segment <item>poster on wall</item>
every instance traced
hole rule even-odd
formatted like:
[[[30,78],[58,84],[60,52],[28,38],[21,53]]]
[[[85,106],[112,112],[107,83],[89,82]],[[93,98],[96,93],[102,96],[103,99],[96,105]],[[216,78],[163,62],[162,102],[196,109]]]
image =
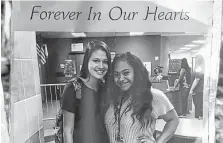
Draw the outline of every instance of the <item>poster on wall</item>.
[[[64,69],[64,73],[65,77],[72,77],[76,74],[76,70],[75,61],[71,60],[65,60]]]
[[[65,65],[64,64],[60,64],[60,68],[63,69],[64,69]]]
[[[83,43],[72,43],[71,46],[71,52],[82,52],[83,50]]]

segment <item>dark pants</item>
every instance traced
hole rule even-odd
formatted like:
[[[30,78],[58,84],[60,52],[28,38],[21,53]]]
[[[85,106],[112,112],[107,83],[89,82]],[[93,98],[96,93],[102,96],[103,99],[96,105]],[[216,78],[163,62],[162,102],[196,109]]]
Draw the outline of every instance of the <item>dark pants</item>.
[[[180,88],[181,100],[182,114],[183,115],[187,115],[188,100],[189,92],[189,88],[182,88],[184,87]]]
[[[193,95],[193,100],[195,107],[195,118],[199,118],[200,117],[198,116],[203,117],[203,93],[195,93],[195,95]]]
[[[181,98],[181,94],[179,90],[175,90],[172,95],[172,103],[176,111],[179,116],[182,115],[182,104],[181,101],[182,103]]]

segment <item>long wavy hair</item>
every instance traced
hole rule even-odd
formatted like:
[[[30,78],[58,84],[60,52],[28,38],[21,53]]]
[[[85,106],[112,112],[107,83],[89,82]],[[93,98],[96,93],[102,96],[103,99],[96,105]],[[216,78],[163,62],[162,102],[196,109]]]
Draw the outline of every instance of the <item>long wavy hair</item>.
[[[105,85],[107,84],[107,80],[109,76],[111,73],[111,55],[110,50],[106,43],[103,42],[98,40],[91,40],[91,41],[87,43],[87,47],[85,52],[84,57],[82,64],[82,67],[78,76],[70,80],[69,82],[74,82],[74,81],[81,85],[83,85],[82,79],[86,79],[89,80],[89,71],[88,66],[89,60],[93,52],[98,51],[96,50],[101,50],[105,52],[107,57],[107,60],[108,68],[107,72],[103,78],[104,79],[99,80],[98,91],[99,100],[100,104],[101,105],[104,98],[103,97],[105,94],[106,90]],[[80,118],[79,115],[79,111],[78,109],[76,116],[75,114],[75,118]],[[100,113],[100,118],[103,119],[103,117],[104,117],[102,113]]]
[[[185,68],[183,69],[188,70],[191,68],[189,66],[186,58],[183,58],[181,61],[181,68]]]
[[[96,50],[101,50],[105,52],[107,57],[107,60],[108,68],[107,72],[103,78],[104,79],[99,80],[99,83],[98,90],[101,102],[103,100],[102,96],[104,96],[105,90],[105,86],[107,82],[108,76],[110,75],[111,71],[111,57],[110,50],[106,43],[103,42],[98,40],[91,40],[91,41],[87,43],[87,47],[85,52],[83,61],[82,66],[82,67],[78,76],[68,81],[68,82],[72,82],[75,81],[81,84],[82,84],[82,79],[85,79],[90,80],[88,79],[89,73],[88,66],[89,60],[93,52],[98,51]]]
[[[142,62],[138,57],[134,55],[129,52],[121,54],[117,55],[116,55],[113,61],[112,66],[112,70],[111,75],[108,80],[106,97],[104,103],[104,112],[105,114],[107,110],[110,105],[114,105],[115,110],[114,114],[117,120],[118,111],[118,107],[119,103],[120,95],[128,93],[130,95],[124,95],[126,96],[130,96],[131,100],[130,104],[128,104],[127,109],[126,111],[125,109],[125,113],[131,110],[133,110],[133,112],[131,116],[133,119],[133,123],[135,122],[135,118],[134,117],[141,122],[142,127],[146,125],[147,124],[149,120],[144,120],[145,118],[147,119],[151,119],[152,105],[153,96],[150,89],[151,89],[151,83],[149,79],[149,75],[147,70],[144,66]],[[134,80],[132,85],[129,90],[125,93],[117,86],[114,80],[114,68],[118,61],[124,61],[128,63],[133,69],[134,73]],[[115,122],[117,121],[116,119]]]
[[[99,81],[98,91],[100,94],[101,97],[105,92],[105,90],[104,90],[109,74],[110,76],[111,70],[111,57],[110,50],[106,43],[103,42],[98,40],[91,40],[91,41],[87,43],[87,47],[85,52],[84,57],[82,64],[82,66],[80,72],[78,76],[68,81],[68,82],[72,82],[75,81],[81,84],[82,84],[82,79],[90,80],[89,79],[89,73],[88,66],[89,60],[93,52],[98,51],[96,50],[101,50],[105,52],[107,57],[107,60],[108,68],[107,72],[104,77],[100,80]]]
[[[108,69],[106,75],[104,77],[103,81],[107,81],[108,75],[110,74],[111,70],[111,56],[109,48],[106,43],[103,42],[98,40],[93,40],[87,43],[87,47],[85,52],[83,61],[81,70],[80,71],[79,77],[86,79],[88,78],[89,73],[88,66],[89,60],[93,52],[98,51],[96,50],[101,50],[105,52],[107,57]]]
[[[191,70],[189,66],[188,62],[186,58],[183,58],[181,61],[181,70],[183,67],[186,71],[186,79],[188,84],[192,83],[191,82]]]

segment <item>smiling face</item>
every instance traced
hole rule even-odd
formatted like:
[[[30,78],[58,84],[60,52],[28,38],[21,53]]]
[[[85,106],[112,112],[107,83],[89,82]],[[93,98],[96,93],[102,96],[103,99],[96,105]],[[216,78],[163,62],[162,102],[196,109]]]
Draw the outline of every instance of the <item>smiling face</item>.
[[[91,54],[91,55],[89,59],[88,66],[89,76],[93,77],[94,78],[99,79],[103,78],[106,74],[108,69],[108,59],[106,54],[107,53],[101,50],[97,50],[95,51]]]
[[[116,63],[114,67],[114,80],[117,86],[123,91],[128,91],[131,87],[134,81],[134,71],[132,67],[125,61],[120,61]]]

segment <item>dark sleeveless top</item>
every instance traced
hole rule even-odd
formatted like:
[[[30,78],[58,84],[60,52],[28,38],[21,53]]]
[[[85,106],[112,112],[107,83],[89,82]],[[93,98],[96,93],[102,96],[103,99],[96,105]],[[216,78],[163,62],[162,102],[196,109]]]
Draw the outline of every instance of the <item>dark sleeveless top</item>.
[[[81,91],[81,98],[80,100],[76,99],[76,93],[72,84],[69,84],[67,88],[67,92],[65,91],[62,103],[62,108],[63,110],[67,110],[69,112],[75,113],[79,112],[80,113],[74,115],[78,115],[78,121],[76,121],[74,131],[74,143],[108,143],[107,133],[104,124],[103,119],[101,119],[100,112],[100,98],[99,93],[89,88],[84,84],[82,84]],[[79,103],[79,108],[74,107]]]

